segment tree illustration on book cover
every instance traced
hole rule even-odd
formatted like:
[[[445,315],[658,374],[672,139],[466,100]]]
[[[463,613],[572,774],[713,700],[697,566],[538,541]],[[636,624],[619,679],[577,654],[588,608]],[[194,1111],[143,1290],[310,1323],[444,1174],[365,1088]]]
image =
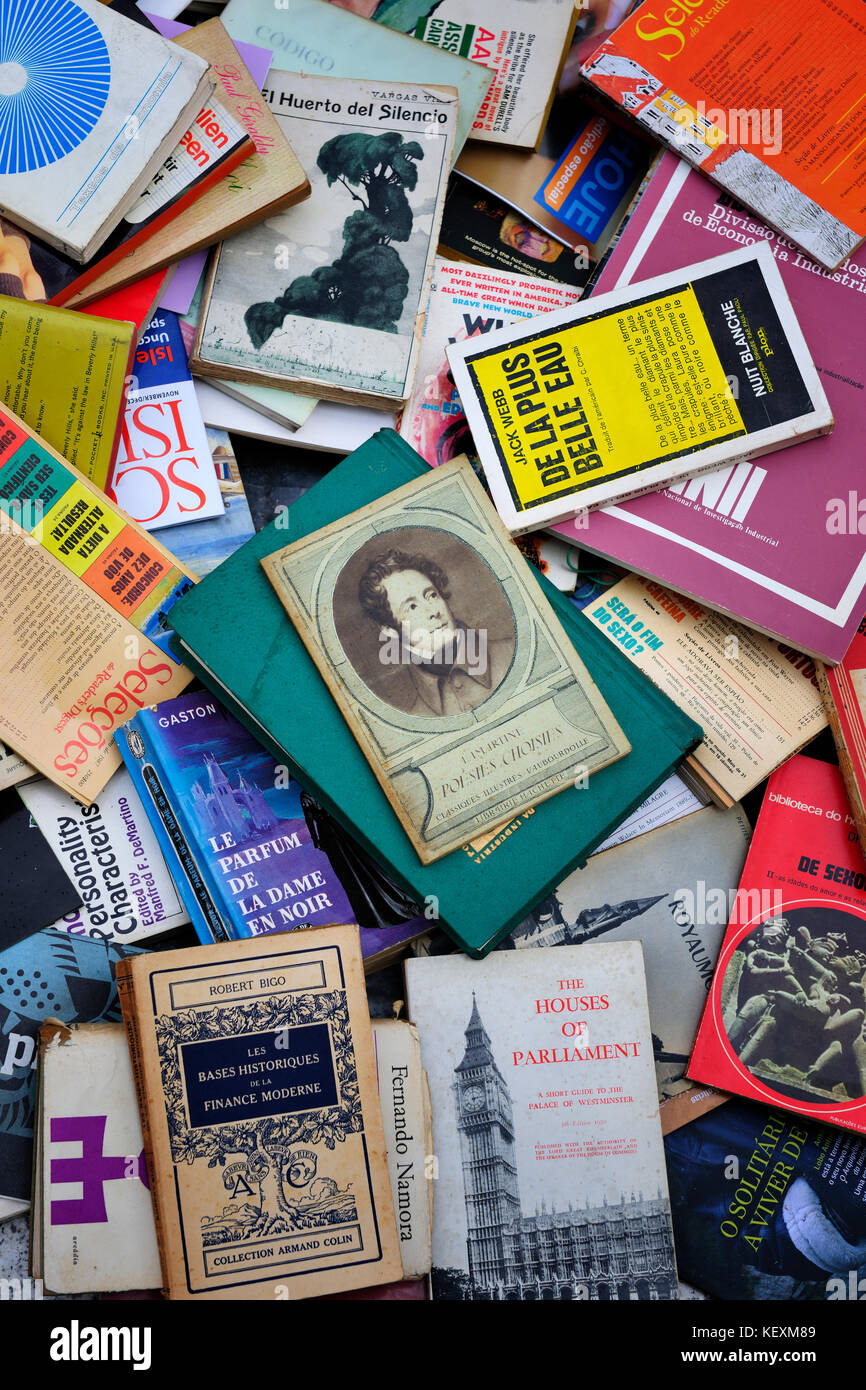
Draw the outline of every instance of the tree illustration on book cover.
[[[451,161],[457,108],[455,89],[306,75],[271,68],[265,97],[310,181],[310,197],[288,209],[274,208],[263,220],[221,243],[203,296],[200,327],[193,360],[199,374],[300,391],[325,399],[359,398],[356,403],[390,407],[405,400],[411,390]]]
[[[290,314],[372,328],[396,334],[409,283],[409,271],[392,243],[409,241],[414,219],[405,190],[414,190],[418,181],[417,161],[425,156],[418,141],[407,141],[396,130],[377,135],[356,131],[332,137],[320,148],[317,163],[330,188],[338,182],[359,205],[343,222],[343,252],[334,262],[297,277],[277,299],[251,305],[244,317],[251,341],[259,349]]]
[[[220,1209],[207,1212],[201,1218],[202,1245],[208,1248],[272,1235],[330,1228],[359,1220],[352,1181],[341,1187],[323,1164],[323,1158],[351,1134],[363,1134],[364,1129],[346,991],[335,990],[319,994],[275,995],[234,1007],[184,1011],[157,1017],[156,1028],[172,1155],[175,1164],[205,1162],[208,1168],[220,1167],[227,1200]],[[259,1042],[267,1034],[287,1062],[303,1047],[305,1064],[319,1054],[334,1061],[333,1081],[327,1082],[325,1065],[321,1088],[326,1104],[294,1111],[270,1100],[267,1091],[256,1095],[271,1113],[255,1120],[225,1123],[223,1108],[232,1105],[232,1098],[184,1098],[194,1074],[200,1084],[210,1073],[202,1070],[210,1043],[240,1037]],[[200,1124],[206,1106],[215,1123],[212,1127]],[[193,1125],[188,1122],[187,1104],[192,1106]]]

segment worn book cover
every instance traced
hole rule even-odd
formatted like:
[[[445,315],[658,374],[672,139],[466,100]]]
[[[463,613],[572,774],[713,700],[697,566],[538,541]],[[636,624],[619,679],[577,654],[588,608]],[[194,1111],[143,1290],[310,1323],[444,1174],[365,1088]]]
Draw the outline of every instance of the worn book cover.
[[[0,952],[54,922],[58,917],[79,907],[81,894],[56,858],[50,843],[22,801],[15,786],[0,791],[0,856],[3,866],[3,890],[0,896]]]
[[[214,389],[250,408],[261,421],[262,415],[293,432],[307,420],[318,403],[314,397],[287,390],[219,378],[211,376],[206,383],[200,378],[195,388],[200,395]],[[197,284],[188,309],[180,318],[180,328],[188,354],[192,354],[200,324],[204,288],[208,277],[206,268]],[[234,432],[250,432],[237,428],[233,422],[226,425],[220,416],[215,422]]]
[[[866,866],[838,767],[800,755],[790,760],[770,778],[740,885],[735,920],[727,932],[688,1071],[691,1079],[837,1125],[866,1132],[866,1043],[862,1034],[866,1008]]]
[[[161,1277],[155,1227],[128,1044],[122,1023],[63,1024],[49,1019],[39,1030],[39,1097],[36,1170],[34,1176],[32,1270],[51,1294],[64,1295],[160,1287]]]
[[[652,151],[650,145],[583,102],[576,102],[570,113],[574,135],[559,158],[511,148],[496,148],[477,141],[469,142],[454,165],[457,172],[512,205],[521,216],[528,218],[589,259],[597,262],[607,249],[645,175]]]
[[[439,250],[450,259],[464,261],[506,274],[540,278],[561,285],[573,286],[579,293],[583,291],[598,266],[584,251],[576,252],[533,219],[529,219],[504,198],[491,193],[455,169],[449,178],[439,240]]]
[[[430,1273],[432,1253],[431,1242],[435,1175],[432,1170],[433,1142],[429,1085],[422,1065],[419,1032],[410,1022],[394,1018],[374,1018],[372,1023],[376,1068],[392,1195],[397,1223],[404,1279],[421,1279]]]
[[[96,802],[86,808],[65,791],[42,777],[20,788],[19,795],[48,842],[81,902],[66,912],[53,924],[56,929],[105,941],[139,941],[184,925],[190,920],[177,891],[137,793],[125,768],[118,768]]]
[[[8,410],[0,410],[0,512],[5,520],[0,536],[0,729],[5,742],[36,769],[87,804],[95,799],[121,761],[111,732],[137,709],[179,693],[191,676],[168,651],[169,609],[195,579],[175,559]]]
[[[843,0],[815,11],[809,0],[768,0],[756,8],[747,0],[729,0],[723,5],[697,0],[660,11],[653,0],[645,0],[585,62],[581,75],[651,133],[822,264],[833,270],[857,248],[866,234],[866,160],[862,152],[860,100],[866,53],[866,35],[859,0]]]
[[[401,1279],[402,1267],[391,1193],[357,927],[343,926],[262,941],[233,942],[151,957],[140,969],[119,967],[118,984],[131,1049],[156,1220],[164,1289],[172,1299],[298,1299]]]
[[[629,659],[703,727],[704,740],[689,757],[683,771],[719,805],[731,805],[759,785],[771,771],[821,731],[827,720],[812,660],[783,644],[723,617],[634,574],[618,582],[585,609],[585,616],[625,653]]]
[[[342,922],[360,924],[362,949],[367,967],[428,926],[419,909],[339,832],[325,812],[213,696],[194,693],[164,702],[135,716],[116,740],[200,940],[207,943]]]
[[[219,517],[224,513],[224,505],[176,314],[161,310],[154,315],[135,348],[131,381],[120,427],[120,442],[106,494],[138,523],[150,531],[187,522]]]
[[[641,946],[635,941],[492,956],[479,964],[459,955],[406,961],[408,1010],[421,1035],[422,1059],[430,1081],[437,1176],[433,1231],[432,1294],[436,1299],[498,1301],[670,1300],[678,1298],[674,1251]]]
[[[639,940],[643,945],[654,1056],[660,1101],[664,1101],[690,1088],[684,1077],[721,943],[733,909],[751,832],[741,807],[722,811],[710,806],[680,821],[590,857],[586,865],[569,876],[501,943],[503,948],[579,945],[592,940]]]
[[[839,763],[861,844],[866,844],[866,805],[863,800],[866,789],[866,618],[860,624],[840,665],[831,668],[817,663],[818,681],[836,746]]]
[[[4,292],[16,293],[13,277],[16,273],[22,299],[46,299],[55,305],[90,303],[122,284],[127,284],[156,265],[154,258],[146,258],[141,269],[123,277],[134,250],[180,218],[185,209],[199,202],[208,189],[219,183],[255,150],[244,124],[226,109],[216,94],[211,96],[148,183],[92,258],[82,262],[35,236],[29,236],[10,223],[3,227],[4,272],[10,276]],[[141,9],[132,3],[113,7],[151,33],[155,27]],[[211,61],[210,46],[202,39],[190,47]],[[186,242],[174,242],[183,249]],[[231,47],[226,34],[223,42]]]
[[[263,567],[423,863],[430,863],[628,754],[631,746],[559,623],[537,592],[464,455],[263,560]]]
[[[771,252],[762,242],[539,317],[533,324],[489,333],[482,343],[450,344],[448,357],[494,500],[508,528],[515,533],[562,521],[588,509],[628,498],[832,430],[833,416]]]
[[[410,34],[447,52],[459,55],[492,70],[493,77],[470,130],[474,139],[521,148],[536,149],[545,126],[556,89],[559,73],[572,37],[577,17],[573,0],[500,0],[494,9],[478,0],[385,0],[331,0],[335,4],[389,28]]]
[[[746,460],[626,503],[596,510],[556,529],[567,539],[659,582],[831,664],[842,659],[866,607],[866,559],[857,510],[866,362],[866,256],[849,257],[835,273],[826,272],[684,162],[665,153],[599,278],[599,293],[714,255],[725,247],[762,239],[769,245],[812,353],[834,416],[833,435],[787,449],[768,464]]]
[[[220,17],[232,39],[265,45],[274,50],[274,67],[300,73],[327,74],[333,79],[358,78],[374,82],[388,88],[408,82],[428,86],[456,87],[459,97],[454,152],[462,148],[490,82],[490,73],[481,65],[458,53],[423,43],[414,38],[376,24],[355,13],[320,0],[292,0],[291,10],[275,7],[272,0],[229,0]]]
[[[452,377],[445,350],[447,342],[462,341],[503,327],[507,324],[576,302],[580,294],[576,289],[538,279],[446,261],[436,257],[415,386],[400,419],[399,432],[428,463],[435,466],[464,453],[472,457],[475,449]]]
[[[665,1150],[679,1269],[683,1278],[715,1298],[731,1300],[861,1300],[866,1269],[866,1143],[855,1135],[823,1124],[818,1115],[791,1115],[736,1098],[665,1137]]]
[[[82,262],[92,257],[176,144],[214,89],[207,63],[94,0],[9,0],[3,11],[3,100],[8,113],[0,137],[0,209],[19,225]]]
[[[29,1202],[31,1196],[35,1092],[39,1028],[52,1016],[66,1023],[120,1021],[121,1013],[114,977],[115,964],[126,954],[141,950],[134,946],[93,940],[46,928],[0,954],[0,1017],[4,1020],[0,1048],[0,1196]]]
[[[104,488],[119,441],[120,425],[136,335],[131,323],[89,315],[83,315],[3,295],[0,299],[0,402],[20,416],[36,432],[98,487]]]
[[[192,663],[203,681],[379,865],[470,953],[482,956],[661,783],[700,737],[700,728],[651,685],[536,569],[518,560],[567,633],[633,748],[628,756],[592,775],[585,786],[570,788],[430,865],[423,866],[372,770],[266,576],[260,559],[416,478],[430,476],[429,468],[394,431],[381,431],[337,466],[275,521],[186,596],[173,615],[183,659]],[[214,604],[223,617],[221,625],[213,625]]]
[[[202,22],[173,41],[176,46],[206,58],[217,86],[208,104],[221,130],[238,132],[248,140],[242,162],[226,165],[215,185],[197,186],[198,195],[190,204],[174,202],[170,219],[149,231],[145,240],[124,254],[123,259],[101,271],[87,287],[68,300],[75,307],[129,283],[178,258],[231,235],[280,208],[286,208],[308,196],[310,184],[292,148],[269,109],[241,54],[232,42],[218,17]],[[203,128],[199,119],[191,132],[198,146],[194,167],[203,175],[202,153],[215,144],[223,160],[227,149],[212,128],[212,117]],[[177,161],[178,151],[169,158]]]
[[[241,124],[214,95],[196,116],[175,147],[93,258],[80,265],[58,253],[40,258],[45,268],[40,274],[50,303],[79,308],[132,281],[128,259],[161,231],[174,226],[187,210],[195,211],[207,192],[219,187],[255,150],[254,144]],[[158,257],[151,255],[145,258],[150,270],[160,262]],[[36,266],[35,245],[31,242],[30,256]]]
[[[386,408],[403,402],[412,388],[455,131],[457,93],[455,89],[381,84],[300,75],[271,68],[265,98],[312,180],[307,203],[224,241],[215,256],[204,297],[193,366],[196,373]]]

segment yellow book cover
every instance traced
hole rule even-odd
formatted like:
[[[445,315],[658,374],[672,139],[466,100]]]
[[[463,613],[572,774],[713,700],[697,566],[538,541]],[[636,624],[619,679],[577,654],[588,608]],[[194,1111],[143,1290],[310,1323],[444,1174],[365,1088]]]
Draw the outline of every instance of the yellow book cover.
[[[104,490],[118,439],[128,373],[135,340],[135,325],[0,295],[0,400],[88,479]]]

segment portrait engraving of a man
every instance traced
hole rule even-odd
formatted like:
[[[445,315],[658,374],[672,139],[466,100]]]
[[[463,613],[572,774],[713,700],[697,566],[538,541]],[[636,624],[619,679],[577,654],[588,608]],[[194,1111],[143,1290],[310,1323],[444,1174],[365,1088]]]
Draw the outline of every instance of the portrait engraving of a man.
[[[509,670],[514,654],[514,638],[490,637],[485,624],[470,626],[452,610],[452,586],[443,567],[427,554],[385,545],[369,559],[358,584],[358,600],[378,638],[380,665],[401,667],[407,678],[391,690],[387,699],[408,714],[426,717],[459,715],[477,708],[497,689]]]

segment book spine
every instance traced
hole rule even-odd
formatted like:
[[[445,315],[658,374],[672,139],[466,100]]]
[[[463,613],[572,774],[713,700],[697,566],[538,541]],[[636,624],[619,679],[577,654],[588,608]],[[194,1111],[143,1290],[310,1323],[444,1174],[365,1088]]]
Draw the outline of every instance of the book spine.
[[[163,1295],[169,1297],[169,1265],[159,1198],[160,1182],[150,1122],[150,1102],[145,1079],[135,985],[132,974],[133,959],[125,959],[118,962],[115,969],[116,984],[129,1046],[132,1070],[140,1118],[146,1169],[148,1176],[160,1264],[164,1283]]]
[[[89,288],[99,281],[105,273],[149,241],[152,236],[194,205],[197,201],[255,153],[255,146],[250,137],[246,137],[222,160],[204,176],[193,184],[182,194],[162,209],[157,215],[115,246],[103,257],[87,268],[77,278],[61,288],[47,303],[57,307],[63,306],[74,298],[77,307],[98,297],[102,290]],[[149,270],[159,269],[177,257],[179,248],[174,246],[150,265]],[[119,288],[139,276],[138,271],[114,282],[113,288]]]
[[[722,809],[727,809],[735,805],[735,800],[702,765],[697,755],[693,754],[686,758],[677,770],[679,775],[687,786],[705,805],[711,802]]]
[[[835,745],[839,764],[861,845],[866,847],[866,806],[864,806],[863,791],[855,762],[849,749],[839,715],[835,696],[831,688],[824,664],[816,661],[815,665],[817,680]]]
[[[190,847],[189,827],[170,793],[171,782],[137,715],[128,724],[118,744],[164,855],[165,859],[200,941],[205,945],[232,940],[235,936],[230,923],[224,921],[210,883]],[[144,755],[140,758],[131,751],[129,740],[130,732],[144,745]]]

